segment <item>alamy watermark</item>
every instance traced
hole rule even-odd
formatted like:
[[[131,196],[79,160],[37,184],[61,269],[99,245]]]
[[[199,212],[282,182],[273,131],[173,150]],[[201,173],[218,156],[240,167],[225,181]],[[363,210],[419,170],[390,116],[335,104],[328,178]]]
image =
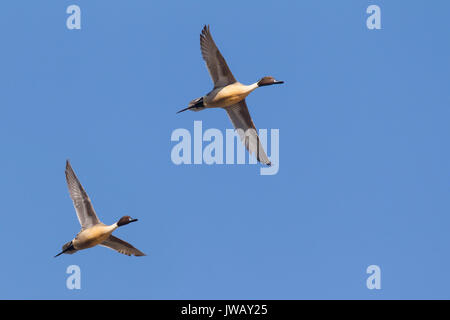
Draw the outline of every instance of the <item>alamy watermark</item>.
[[[187,165],[194,164],[225,164],[229,165],[236,164],[258,164],[255,156],[249,154],[240,138],[240,134],[250,139],[257,136],[241,129],[226,129],[225,134],[225,145],[223,132],[218,129],[211,128],[203,131],[202,121],[194,121],[193,136],[188,129],[180,128],[173,130],[171,137],[171,142],[178,142],[172,147],[171,154],[171,160],[174,164],[179,165],[183,164]],[[274,175],[278,173],[279,169],[279,129],[270,129],[270,149],[268,149],[268,129],[259,129],[259,139],[263,148],[268,155],[271,162],[271,166],[260,165],[260,175]],[[203,142],[208,142],[205,146]]]
[[[366,285],[369,290],[371,290],[375,289],[380,290],[381,288],[381,268],[377,265],[371,265],[367,267],[366,272],[366,273],[371,275],[366,279]]]
[[[71,265],[67,267],[66,272],[66,273],[71,275],[66,279],[66,285],[67,289],[72,290],[76,289],[79,290],[81,289],[81,270],[79,266],[77,265]]]
[[[71,15],[66,19],[66,25],[69,30],[77,29],[81,29],[81,10],[79,6],[77,5],[71,5],[67,7],[66,12],[66,13]]]
[[[380,30],[381,28],[381,10],[379,6],[377,5],[371,5],[366,9],[366,13],[371,15],[367,18],[366,23],[366,25],[369,30]]]

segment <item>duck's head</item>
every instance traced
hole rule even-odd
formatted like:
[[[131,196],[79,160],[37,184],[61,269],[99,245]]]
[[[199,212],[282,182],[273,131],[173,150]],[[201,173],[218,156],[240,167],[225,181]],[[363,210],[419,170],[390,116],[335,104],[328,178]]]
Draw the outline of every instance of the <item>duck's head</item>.
[[[266,76],[259,80],[257,84],[258,84],[259,87],[264,86],[272,85],[277,84],[283,84],[284,82],[285,81],[280,81],[270,76]]]
[[[117,226],[121,226],[126,225],[132,222],[138,221],[138,219],[133,219],[129,216],[123,216],[122,219],[121,217],[117,223]]]

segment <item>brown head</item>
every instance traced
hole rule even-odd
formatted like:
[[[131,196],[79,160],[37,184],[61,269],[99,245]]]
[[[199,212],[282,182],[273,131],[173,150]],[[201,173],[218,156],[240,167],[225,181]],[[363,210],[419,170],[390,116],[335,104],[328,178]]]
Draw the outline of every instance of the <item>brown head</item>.
[[[123,216],[117,223],[117,224],[119,227],[130,223],[133,222],[138,221],[138,219],[133,219],[129,216]]]
[[[258,84],[259,87],[264,86],[272,85],[277,84],[281,84],[285,82],[283,81],[279,81],[270,76],[266,76],[259,80],[257,84]]]

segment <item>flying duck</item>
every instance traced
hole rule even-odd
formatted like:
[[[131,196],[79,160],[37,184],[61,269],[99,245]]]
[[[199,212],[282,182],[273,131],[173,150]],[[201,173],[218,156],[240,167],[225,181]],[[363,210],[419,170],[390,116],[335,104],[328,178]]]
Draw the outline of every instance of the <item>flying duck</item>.
[[[112,235],[112,232],[119,227],[126,225],[139,220],[133,219],[129,216],[124,216],[115,223],[111,225],[105,225],[99,220],[88,196],[74,172],[69,162],[67,160],[65,174],[70,196],[72,200],[81,226],[81,230],[72,241],[64,244],[60,253],[55,256],[56,257],[62,254],[72,254],[78,251],[100,245],[117,251],[126,255],[144,256],[145,254],[128,243]]]
[[[214,87],[212,91],[202,97],[192,100],[187,107],[177,112],[178,113],[188,110],[195,111],[199,111],[208,108],[221,108],[225,109],[234,126],[246,148],[250,154],[255,154],[258,161],[262,163],[270,166],[271,163],[264,150],[249,112],[246,104],[245,99],[251,92],[260,87],[284,83],[283,81],[279,81],[270,76],[264,77],[254,84],[248,85],[244,85],[236,80],[230,70],[224,58],[217,47],[211,35],[209,26],[205,25],[200,36],[200,44],[202,56],[206,63],[207,68],[214,83]]]

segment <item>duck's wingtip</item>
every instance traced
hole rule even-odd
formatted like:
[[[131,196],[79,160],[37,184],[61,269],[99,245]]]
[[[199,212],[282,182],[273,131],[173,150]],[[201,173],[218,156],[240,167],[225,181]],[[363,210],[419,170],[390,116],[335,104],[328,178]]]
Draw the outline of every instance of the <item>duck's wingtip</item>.
[[[204,24],[202,31],[202,34],[205,34],[210,32],[210,25],[208,24]]]
[[[257,161],[264,165],[266,165],[270,167],[272,164],[272,162],[271,161],[267,159],[268,160],[258,159],[260,158],[256,159],[259,160]]]
[[[135,254],[136,257],[148,256],[144,253],[138,253],[140,254]]]

